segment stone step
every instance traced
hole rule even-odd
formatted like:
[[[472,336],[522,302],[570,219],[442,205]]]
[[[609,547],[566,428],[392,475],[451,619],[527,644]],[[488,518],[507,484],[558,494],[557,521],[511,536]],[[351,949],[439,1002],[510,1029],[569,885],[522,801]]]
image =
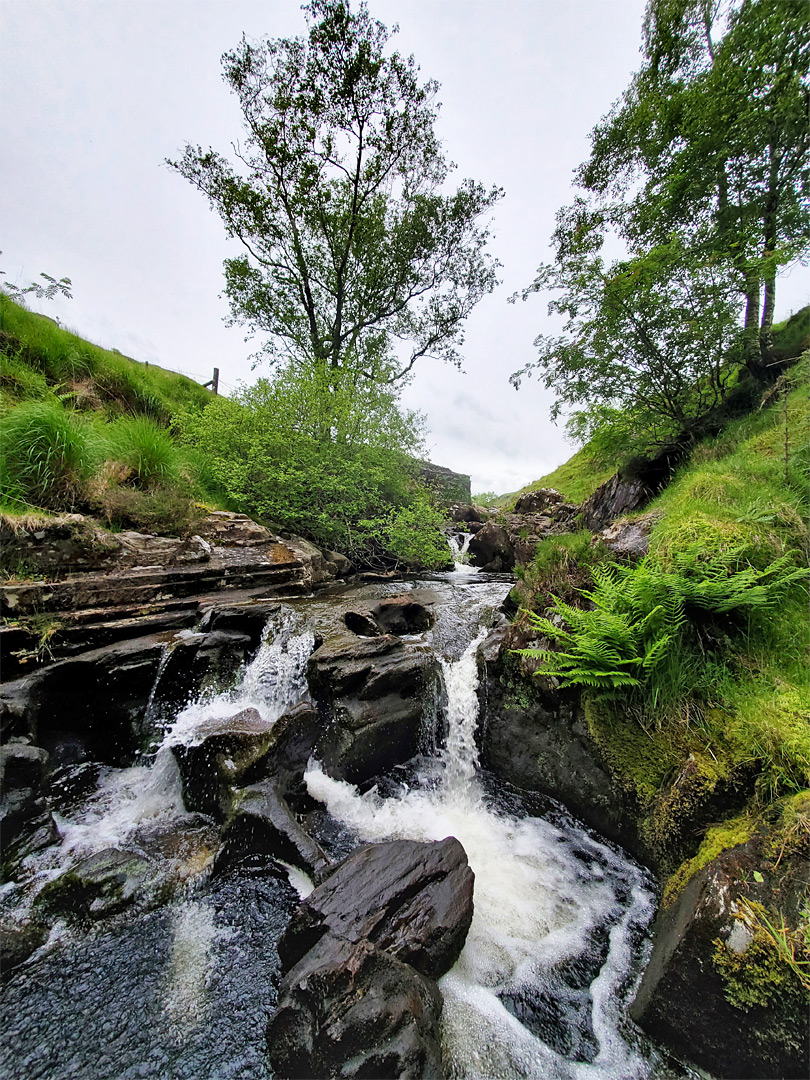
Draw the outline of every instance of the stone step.
[[[148,605],[132,604],[52,612],[51,617],[39,615],[34,621],[23,616],[19,623],[10,621],[0,627],[0,682],[9,682],[56,660],[150,633],[175,633],[181,629],[193,627],[208,609],[224,604],[231,605],[235,602],[249,605],[259,600],[299,595],[309,591],[309,584],[297,577],[285,581],[271,580],[269,589],[266,579],[247,588],[238,586],[157,601]]]
[[[141,570],[128,573],[77,575],[59,582],[26,584],[3,587],[0,591],[3,613],[6,618],[104,607],[115,608],[126,606],[139,608],[171,599],[227,589],[280,585],[303,578],[303,566],[297,561],[284,564],[273,564],[262,561],[229,563],[222,565],[164,570]]]

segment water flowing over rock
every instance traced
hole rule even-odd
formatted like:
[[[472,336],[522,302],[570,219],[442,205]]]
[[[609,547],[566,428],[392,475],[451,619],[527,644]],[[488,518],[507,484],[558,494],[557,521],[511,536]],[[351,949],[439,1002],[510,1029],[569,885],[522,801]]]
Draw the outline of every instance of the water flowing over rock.
[[[320,757],[334,775],[356,781],[369,778],[413,757],[418,748],[422,717],[422,695],[436,662],[425,648],[403,643],[401,639],[389,634],[371,638],[360,638],[347,632],[344,636],[333,636],[311,655],[308,667],[308,676],[312,693],[329,709],[330,725],[319,750]]]
[[[368,846],[352,854],[299,906],[278,946],[285,974],[277,1011],[268,1030],[270,1054],[276,1073],[285,1076],[343,1076],[416,1077],[441,1075],[437,1028],[442,999],[432,980],[447,971],[460,952],[472,918],[473,875],[461,845],[453,838],[430,844],[404,840]]]

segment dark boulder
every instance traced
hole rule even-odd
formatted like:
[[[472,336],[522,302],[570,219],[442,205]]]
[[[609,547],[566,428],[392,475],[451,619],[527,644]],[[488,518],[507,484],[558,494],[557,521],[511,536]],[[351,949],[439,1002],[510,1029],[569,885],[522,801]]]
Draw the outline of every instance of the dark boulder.
[[[248,769],[267,752],[270,745],[273,725],[270,721],[263,719],[256,709],[248,708],[231,717],[210,719],[196,729],[194,744],[172,746],[179,769],[185,806],[189,810],[207,814],[218,820],[223,820],[230,806],[233,788]]]
[[[371,616],[384,633],[400,635],[420,633],[431,628],[434,622],[434,616],[424,604],[406,594],[400,596],[388,598],[382,601],[371,610]]]
[[[481,735],[481,764],[508,782],[524,790],[540,792],[564,803],[579,819],[625,847],[647,864],[653,857],[640,835],[638,808],[634,799],[618,786],[603,753],[592,736],[576,691],[559,691],[547,679],[535,678],[536,661],[514,655],[511,651],[543,644],[517,623],[507,629],[497,628],[479,651],[486,665],[483,681],[487,717]]]
[[[580,511],[584,527],[596,531],[605,527],[621,515],[630,513],[641,507],[651,496],[653,490],[644,480],[634,477],[623,478],[618,472],[601,486],[581,505]]]
[[[506,529],[490,520],[472,538],[468,548],[473,564],[483,570],[494,573],[511,571],[515,564],[515,557],[513,545]]]
[[[553,513],[554,509],[564,502],[564,497],[557,489],[545,488],[534,490],[520,495],[515,504],[514,513],[521,514]]]
[[[318,755],[329,772],[338,778],[361,782],[413,757],[419,749],[422,715],[421,695],[430,677],[435,674],[436,662],[429,650],[406,643],[391,634],[373,638],[360,638],[348,633],[330,638],[310,656],[308,667],[309,687],[329,718],[328,727],[318,747]]]
[[[277,790],[272,780],[266,780],[241,790],[235,799],[233,811],[223,834],[223,843],[215,861],[215,872],[220,873],[257,856],[266,856],[293,865],[304,871],[318,882],[330,869],[329,861],[319,846],[299,824],[284,798]]]
[[[44,749],[23,743],[11,743],[0,747],[0,835],[2,839],[2,880],[15,879],[21,861],[29,855],[41,850],[58,840],[58,832],[46,801],[41,796],[50,755]]]
[[[275,1014],[268,1029],[268,1044],[274,1075],[281,1077],[441,1078],[440,1033],[441,996],[433,980],[451,968],[462,948],[473,914],[473,875],[460,842],[451,837],[435,844],[404,840],[370,845],[351,854],[296,910],[278,946],[284,977]]]
[[[279,944],[279,955],[285,969],[294,966],[324,933],[356,942],[367,940],[432,978],[439,978],[453,965],[463,946],[472,919],[474,876],[461,843],[452,836],[437,843],[400,840],[366,846],[351,854],[298,908]]]
[[[23,678],[0,686],[0,729],[6,738],[10,735],[25,735],[50,751],[65,740],[79,737],[83,756],[114,765],[129,765],[144,736],[140,726],[163,652],[165,639],[157,634],[120,642],[55,662]]]
[[[306,1080],[339,1077],[384,1080],[440,1080],[442,1075],[439,1025],[443,1000],[436,985],[403,962],[365,941],[353,942],[328,936],[317,943],[282,981],[277,1008],[266,1033],[273,1075],[280,1080]]]
[[[805,1079],[810,1052],[808,1017],[810,995],[783,957],[757,912],[779,910],[779,916],[771,915],[771,925],[783,921],[789,935],[803,922],[800,910],[806,895],[807,851],[786,855],[784,843],[769,860],[760,833],[743,844],[723,852],[694,875],[680,894],[660,910],[653,928],[654,947],[630,1013],[634,1020],[657,1042],[716,1077],[737,1080]]]
[[[376,637],[380,636],[382,632],[379,626],[370,613],[359,611],[347,611],[344,616],[344,621],[347,628],[353,633],[362,637]]]
[[[287,799],[303,791],[303,777],[309,761],[323,733],[323,721],[315,707],[307,702],[302,702],[276,720],[270,729],[268,749],[247,772],[243,779],[250,784],[265,778],[272,778],[278,791]]]

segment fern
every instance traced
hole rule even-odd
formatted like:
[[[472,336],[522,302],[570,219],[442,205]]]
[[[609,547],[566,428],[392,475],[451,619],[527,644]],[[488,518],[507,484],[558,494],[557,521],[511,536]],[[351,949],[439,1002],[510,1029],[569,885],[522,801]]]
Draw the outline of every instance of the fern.
[[[606,696],[638,696],[647,707],[659,708],[686,696],[692,687],[700,645],[696,628],[688,616],[689,607],[722,616],[736,611],[767,612],[791,584],[807,578],[809,570],[796,567],[789,554],[780,557],[763,570],[742,564],[741,552],[730,546],[707,561],[705,550],[694,545],[678,553],[667,567],[651,555],[634,566],[597,565],[592,568],[594,587],[581,593],[589,606],[583,609],[554,598],[554,620],[527,611],[528,624],[558,648],[532,648],[517,651],[540,662],[537,674],[556,678],[562,687],[585,687]]]

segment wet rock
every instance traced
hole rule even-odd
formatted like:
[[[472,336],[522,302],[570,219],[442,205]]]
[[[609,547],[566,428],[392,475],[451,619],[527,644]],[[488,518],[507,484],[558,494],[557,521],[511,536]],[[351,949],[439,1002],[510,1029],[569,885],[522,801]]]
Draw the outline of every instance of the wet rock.
[[[462,846],[453,836],[437,843],[400,840],[366,846],[351,854],[298,908],[280,942],[279,955],[285,968],[293,967],[324,934],[354,942],[368,941],[430,977],[438,978],[454,964],[464,944],[473,914],[473,874]]]
[[[28,676],[0,686],[0,727],[5,735],[26,735],[49,750],[67,737],[80,737],[88,754],[97,760],[116,765],[129,763],[141,740],[140,724],[163,652],[164,642],[160,636],[151,635],[121,642],[55,662]]]
[[[232,632],[248,636],[251,649],[257,648],[261,642],[264,630],[269,618],[278,612],[280,607],[279,603],[274,601],[249,601],[239,604],[229,604],[214,601],[201,606],[202,616],[196,630],[200,633],[208,633],[212,631]]]
[[[371,616],[384,633],[401,635],[420,633],[430,628],[434,622],[434,617],[425,605],[406,594],[384,600],[371,609]]]
[[[274,722],[270,731],[267,750],[246,773],[244,778],[249,784],[268,777],[273,780],[277,789],[286,799],[303,791],[303,777],[309,761],[324,730],[323,721],[315,707],[307,702],[303,702],[283,715]]]
[[[0,791],[5,791],[11,788],[30,788],[36,791],[41,789],[47,768],[49,755],[43,748],[24,743],[10,743],[0,747]]]
[[[556,690],[548,681],[533,677],[533,661],[514,656],[512,650],[541,644],[517,625],[493,631],[492,642],[485,641],[480,652],[485,665],[483,692],[486,702],[486,718],[481,737],[481,764],[520,789],[541,792],[562,802],[585,823],[629,850],[648,865],[653,857],[640,835],[637,805],[616,783],[603,754],[591,734],[576,692]]]
[[[217,630],[205,633],[181,632],[171,642],[152,693],[152,713],[170,718],[192,698],[207,690],[219,691],[226,689],[235,682],[254,646],[254,641],[250,635],[233,630]]]
[[[460,842],[451,837],[435,844],[404,840],[367,846],[351,854],[297,909],[277,947],[285,975],[280,990],[278,1008],[268,1028],[268,1045],[274,1074],[280,1077],[441,1077],[439,1030],[441,997],[433,980],[451,968],[461,950],[472,918],[473,875]]]
[[[247,708],[231,717],[210,719],[196,728],[194,745],[176,745],[172,747],[180,773],[184,804],[188,810],[208,814],[216,820],[224,820],[232,800],[234,786],[253,764],[265,754],[271,743],[272,723],[262,718],[257,709]]]
[[[618,472],[601,486],[582,504],[580,510],[584,527],[596,531],[603,528],[621,515],[630,513],[639,508],[649,499],[652,493],[650,487],[639,478],[628,478],[624,480]]]
[[[37,896],[35,906],[38,911],[51,918],[63,916],[79,921],[100,919],[118,913],[132,903],[147,884],[151,875],[151,863],[147,858],[135,852],[111,847],[82,860],[46,886]]]
[[[649,547],[649,539],[652,528],[656,521],[660,520],[660,513],[653,512],[638,517],[631,521],[623,521],[615,522],[604,529],[596,535],[593,542],[601,541],[614,555],[634,559],[641,558],[647,554]]]
[[[331,868],[329,861],[319,846],[300,825],[272,780],[266,780],[241,790],[235,800],[233,811],[223,834],[223,843],[215,862],[215,872],[221,873],[255,856],[269,856],[302,869],[317,881]]]
[[[309,1080],[313,1077],[377,1078],[383,1080],[438,1080],[442,1076],[439,1024],[443,1000],[434,982],[367,941],[353,942],[326,936],[283,978],[277,1009],[268,1027],[267,1042],[273,1074],[281,1080]]]
[[[48,935],[47,927],[38,923],[18,923],[4,916],[0,921],[0,976],[4,981],[44,943]]]
[[[725,851],[696,873],[676,899],[660,910],[653,927],[654,947],[630,1014],[652,1039],[717,1077],[738,1080],[806,1077],[810,1048],[807,992],[752,917],[746,899],[778,911],[790,930],[801,924],[800,908],[806,895],[807,859],[805,851],[767,862],[763,855],[763,836],[758,834],[744,844]],[[738,988],[723,975],[722,959],[732,958],[740,980]],[[734,996],[744,985],[745,997]]]
[[[511,571],[515,564],[514,549],[506,529],[490,520],[473,537],[470,542],[469,551],[473,564],[486,571],[495,573]]]
[[[347,611],[344,616],[344,621],[346,626],[353,633],[363,637],[376,637],[380,636],[382,632],[379,626],[370,614],[366,612],[352,611]]]
[[[357,783],[412,758],[418,750],[422,719],[421,696],[429,678],[435,674],[436,660],[428,650],[416,645],[407,645],[392,634],[368,639],[347,634],[330,637],[310,658],[308,668],[310,688],[329,718],[328,727],[318,747],[318,755],[331,775]]]

